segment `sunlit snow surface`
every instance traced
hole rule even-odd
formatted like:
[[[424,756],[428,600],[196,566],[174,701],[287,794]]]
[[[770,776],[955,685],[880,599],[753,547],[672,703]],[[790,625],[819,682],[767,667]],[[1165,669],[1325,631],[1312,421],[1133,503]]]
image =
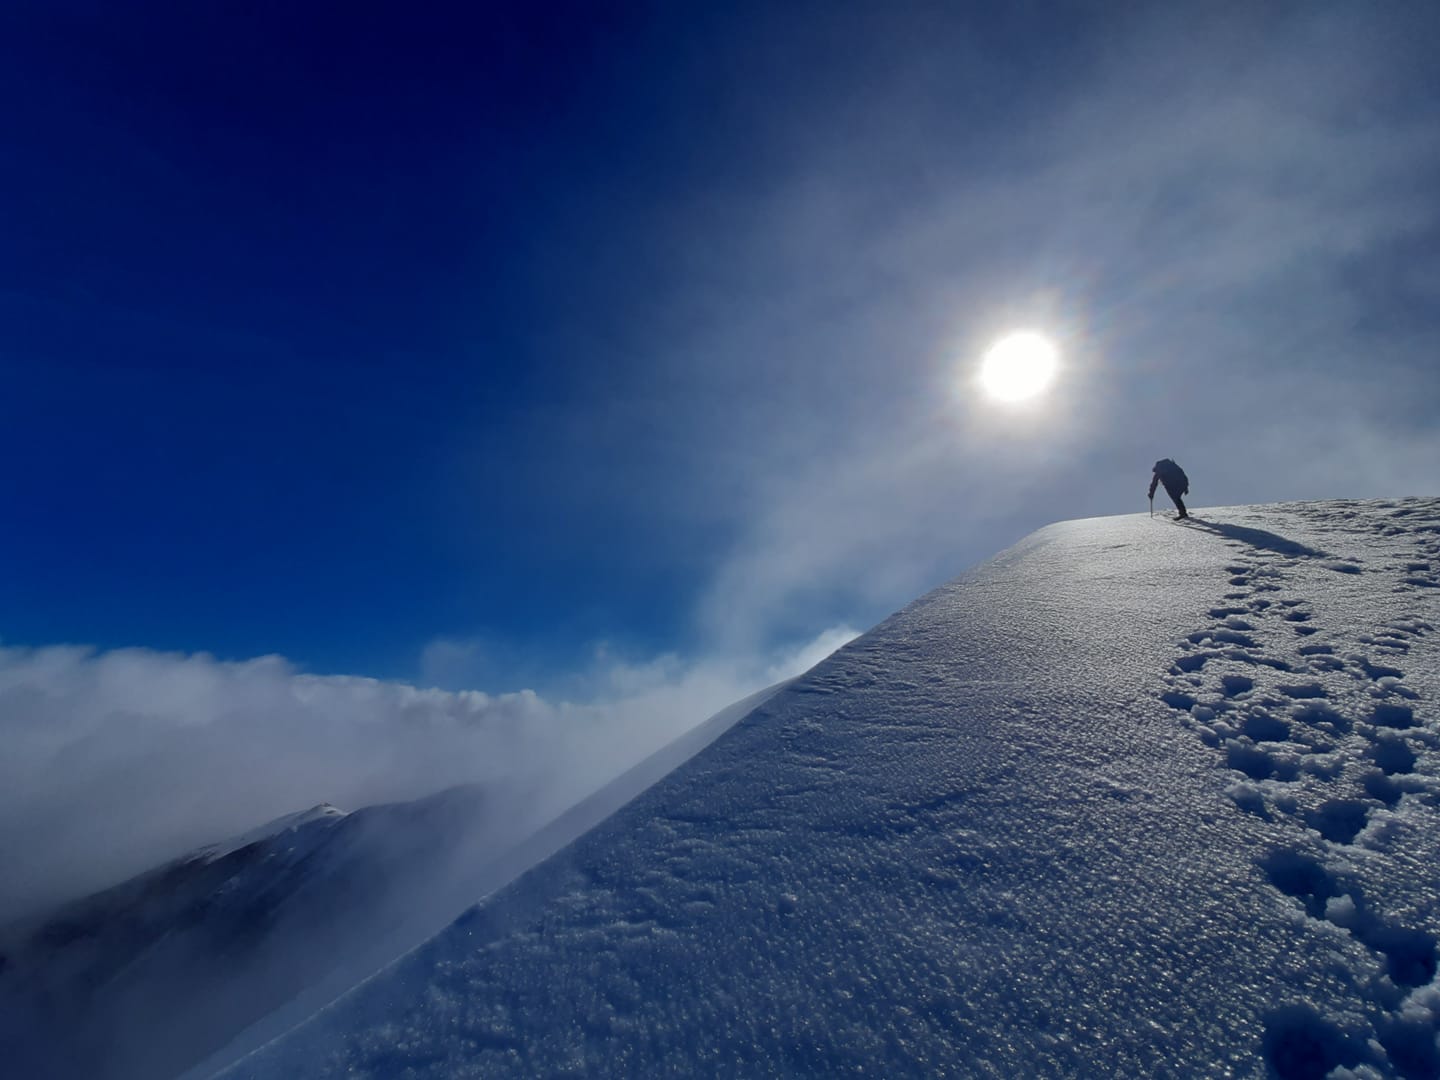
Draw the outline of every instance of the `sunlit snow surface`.
[[[1436,1075],[1440,851],[1440,661],[1440,499],[1203,510],[1189,525],[1157,514],[1053,525],[900,612],[781,692],[620,811],[338,1003],[236,1066],[234,1077],[703,1076],[1205,1076]]]

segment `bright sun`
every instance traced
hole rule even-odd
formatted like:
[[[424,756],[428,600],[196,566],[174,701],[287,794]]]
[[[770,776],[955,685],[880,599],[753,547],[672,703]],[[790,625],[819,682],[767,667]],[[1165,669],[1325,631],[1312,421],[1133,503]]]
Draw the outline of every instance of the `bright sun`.
[[[1004,402],[1017,402],[1037,395],[1049,385],[1058,368],[1058,352],[1054,344],[1043,335],[1029,330],[1009,334],[995,343],[984,356],[979,377],[981,385],[991,397]]]

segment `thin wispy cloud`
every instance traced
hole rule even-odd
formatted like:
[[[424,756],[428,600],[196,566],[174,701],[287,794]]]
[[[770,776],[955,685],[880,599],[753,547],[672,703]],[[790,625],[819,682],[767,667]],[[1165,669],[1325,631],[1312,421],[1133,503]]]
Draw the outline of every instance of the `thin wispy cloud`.
[[[743,480],[743,521],[702,596],[701,623],[723,637],[762,636],[801,613],[842,609],[873,617],[1047,520],[1141,509],[1149,462],[1171,454],[1188,464],[1201,504],[1431,491],[1440,436],[1413,403],[1440,394],[1427,337],[1402,325],[1437,301],[1431,278],[1408,276],[1408,308],[1379,319],[1370,278],[1386,275],[1396,246],[1440,227],[1432,181],[1440,181],[1440,150],[1430,116],[1406,102],[1416,50],[1360,10],[1320,5],[1215,18],[1172,10],[1117,15],[1084,66],[1057,75],[1058,94],[1028,84],[1003,139],[992,115],[983,135],[942,137],[950,97],[972,81],[942,67],[947,44],[918,47],[908,68],[871,71],[864,106],[834,125],[835,103],[810,99],[769,123],[794,132],[800,149],[768,176],[764,194],[722,213],[697,208],[689,227],[707,237],[717,218],[736,226],[690,270],[711,328],[682,345],[731,375],[744,371],[757,392],[715,425],[683,398],[675,409],[724,464],[754,462]],[[1058,335],[1067,365],[1043,413],[1017,414],[975,405],[970,375],[987,340],[1014,326],[1036,324]]]

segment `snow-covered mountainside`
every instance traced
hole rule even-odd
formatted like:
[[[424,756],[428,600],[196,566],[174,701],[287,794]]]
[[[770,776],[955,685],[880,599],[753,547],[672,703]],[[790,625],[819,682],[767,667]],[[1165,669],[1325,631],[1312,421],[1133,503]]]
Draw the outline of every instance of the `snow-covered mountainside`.
[[[65,906],[36,925],[13,927],[0,935],[0,1057],[9,1076],[156,1080],[175,1075],[223,1047],[244,1028],[277,1010],[301,1009],[292,1024],[442,927],[506,877],[492,876],[505,855],[544,822],[526,819],[520,794],[464,786],[413,802],[371,807],[348,814],[328,804],[287,816],[226,842],[211,845],[109,890]]]
[[[955,1076],[1433,1076],[1438,1074],[1440,850],[1440,499],[1299,504],[1203,511],[1191,523],[1142,516],[1069,522],[1049,527],[905,609],[767,700],[623,808],[308,1022],[238,1063],[229,1077],[802,1075]]]

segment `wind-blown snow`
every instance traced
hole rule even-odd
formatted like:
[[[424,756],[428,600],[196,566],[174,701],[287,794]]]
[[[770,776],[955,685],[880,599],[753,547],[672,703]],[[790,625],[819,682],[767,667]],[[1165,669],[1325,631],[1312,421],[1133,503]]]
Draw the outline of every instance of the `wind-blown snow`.
[[[1138,516],[1053,525],[900,612],[771,698],[611,817],[306,1024],[241,1062],[229,1076],[847,1075],[914,1076],[1433,1075],[1438,1071],[1436,937],[1440,930],[1440,743],[1437,587],[1440,583],[1440,499],[1211,510],[1189,524]]]

